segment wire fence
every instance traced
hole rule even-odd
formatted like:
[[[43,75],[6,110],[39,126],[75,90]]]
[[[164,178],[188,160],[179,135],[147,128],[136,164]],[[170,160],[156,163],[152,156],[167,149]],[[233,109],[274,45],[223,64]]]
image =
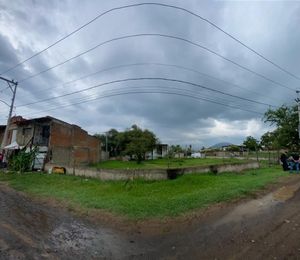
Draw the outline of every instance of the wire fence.
[[[280,151],[278,150],[271,150],[269,151],[242,151],[238,152],[222,151],[213,151],[205,152],[205,156],[207,157],[224,158],[234,158],[248,160],[256,160],[262,163],[269,165],[279,165],[280,163],[280,159],[279,161],[280,155]]]

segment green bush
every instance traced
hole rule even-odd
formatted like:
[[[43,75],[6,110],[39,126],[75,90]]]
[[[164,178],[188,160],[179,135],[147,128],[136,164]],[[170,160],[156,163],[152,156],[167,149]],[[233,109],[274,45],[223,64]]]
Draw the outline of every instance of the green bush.
[[[29,152],[21,151],[17,154],[13,156],[11,160],[9,162],[9,169],[15,171],[22,173],[29,171],[32,169],[32,164],[36,154],[36,150],[33,150]]]

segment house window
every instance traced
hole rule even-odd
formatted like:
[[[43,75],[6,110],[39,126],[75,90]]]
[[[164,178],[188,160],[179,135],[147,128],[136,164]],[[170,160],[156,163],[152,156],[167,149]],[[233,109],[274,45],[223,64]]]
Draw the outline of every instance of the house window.
[[[45,138],[49,138],[50,134],[50,126],[43,126],[42,129],[42,137]]]

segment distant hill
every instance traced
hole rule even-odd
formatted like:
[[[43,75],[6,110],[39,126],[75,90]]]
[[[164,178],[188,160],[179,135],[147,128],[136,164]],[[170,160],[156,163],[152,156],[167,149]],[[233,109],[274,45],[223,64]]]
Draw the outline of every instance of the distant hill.
[[[230,146],[234,144],[227,142],[220,142],[222,143],[218,143],[210,147],[210,148],[214,149],[218,149],[226,146]]]

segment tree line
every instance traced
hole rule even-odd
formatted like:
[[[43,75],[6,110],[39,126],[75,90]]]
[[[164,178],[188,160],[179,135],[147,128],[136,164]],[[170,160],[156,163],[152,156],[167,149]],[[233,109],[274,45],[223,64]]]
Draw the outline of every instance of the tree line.
[[[299,121],[298,116],[298,110],[297,106],[286,106],[284,105],[276,109],[268,109],[264,115],[263,121],[268,124],[275,127],[275,129],[266,133],[261,136],[260,141],[251,136],[246,137],[243,144],[249,151],[256,151],[262,148],[269,150],[287,149],[291,151],[298,151],[300,147],[298,128]],[[152,152],[159,143],[159,140],[153,132],[147,129],[142,129],[136,125],[134,125],[122,132],[120,132],[115,129],[111,129],[104,134],[96,134],[95,136],[101,139],[103,146],[103,150],[107,149],[110,157],[127,156],[131,159],[137,160],[138,163],[146,159],[147,153]],[[191,146],[185,150],[178,145],[173,145],[168,148],[169,155],[181,153],[188,155],[192,152]],[[239,151],[239,146],[233,146],[228,149],[230,151]]]
[[[263,121],[271,126],[276,128],[272,131],[267,132],[261,136],[260,141],[250,136],[246,138],[243,144],[248,150],[253,151],[263,148],[269,150],[273,150],[286,149],[292,151],[299,151],[300,146],[299,137],[298,126],[299,122],[298,111],[298,106],[286,106],[284,105],[276,109],[271,109],[267,110],[263,117]]]
[[[154,133],[147,129],[142,129],[136,125],[134,125],[130,128],[129,128],[122,132],[118,132],[116,129],[111,129],[104,134],[94,134],[101,140],[103,147],[107,148],[107,152],[109,152],[109,157],[127,156],[140,162],[146,159],[147,152],[152,152],[158,143],[159,145],[159,140]]]

